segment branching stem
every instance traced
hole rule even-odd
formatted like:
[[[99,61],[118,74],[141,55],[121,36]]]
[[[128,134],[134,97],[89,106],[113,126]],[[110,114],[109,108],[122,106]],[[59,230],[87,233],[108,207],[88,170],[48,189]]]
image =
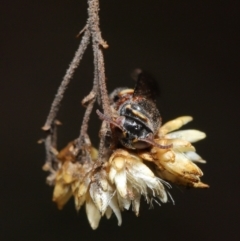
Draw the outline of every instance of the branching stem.
[[[93,87],[91,91],[88,96],[83,99],[83,103],[86,107],[86,109],[81,126],[79,138],[77,139],[76,146],[76,153],[78,153],[85,143],[87,136],[88,124],[93,107],[97,99],[98,99],[102,107],[104,114],[111,116],[111,111],[108,96],[105,80],[105,73],[104,60],[102,51],[101,47],[106,48],[108,47],[107,43],[102,39],[101,32],[99,25],[99,0],[88,0],[88,16],[87,23],[83,30],[78,34],[79,36],[84,32],[81,42],[78,49],[75,54],[73,59],[69,66],[55,97],[45,124],[42,129],[48,133],[45,143],[46,144],[47,156],[48,162],[50,158],[49,152],[50,153],[51,148],[56,146],[55,130],[55,125],[56,117],[60,107],[60,104],[63,98],[65,92],[71,80],[76,69],[79,65],[83,55],[91,39],[94,56],[94,76]],[[99,155],[99,160],[102,156],[101,153],[104,153],[104,135],[101,135]]]
[[[88,23],[92,38],[93,46],[94,58],[95,78],[97,74],[99,88],[103,110],[105,114],[110,114],[110,108],[107,91],[105,81],[105,74],[104,61],[102,51],[100,47],[101,45],[104,49],[108,47],[107,43],[102,39],[101,32],[99,26],[99,18],[98,14],[99,10],[99,4],[98,0],[88,0],[89,7],[88,10],[89,19],[88,17]]]

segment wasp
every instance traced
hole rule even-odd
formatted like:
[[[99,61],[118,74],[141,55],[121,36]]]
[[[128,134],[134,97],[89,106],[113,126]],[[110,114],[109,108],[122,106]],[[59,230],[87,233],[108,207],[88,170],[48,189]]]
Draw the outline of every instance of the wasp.
[[[156,146],[163,149],[170,148],[168,145],[164,146],[157,144],[154,139],[161,125],[161,116],[156,104],[156,98],[159,92],[157,83],[153,77],[148,72],[136,70],[134,76],[136,80],[136,84],[134,89],[124,88],[118,88],[110,94],[110,99],[113,116],[108,116],[97,110],[97,113],[101,119],[109,123],[112,135],[112,139],[116,142],[129,149],[144,149],[152,146]]]

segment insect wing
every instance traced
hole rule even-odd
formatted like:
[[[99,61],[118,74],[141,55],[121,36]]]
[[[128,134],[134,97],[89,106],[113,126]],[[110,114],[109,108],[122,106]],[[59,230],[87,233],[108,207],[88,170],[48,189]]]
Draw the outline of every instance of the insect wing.
[[[145,98],[154,102],[156,102],[156,98],[158,94],[159,96],[159,89],[158,85],[156,81],[149,73],[145,72],[141,72],[138,76],[136,85],[134,89],[133,97],[141,97]]]

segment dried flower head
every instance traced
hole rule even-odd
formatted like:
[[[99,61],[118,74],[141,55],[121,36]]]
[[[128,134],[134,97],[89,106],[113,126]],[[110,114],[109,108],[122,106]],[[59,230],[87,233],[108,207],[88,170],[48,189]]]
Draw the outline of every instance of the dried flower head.
[[[154,140],[161,145],[171,145],[171,148],[163,149],[154,146],[147,150],[133,151],[126,148],[115,149],[108,159],[100,165],[97,161],[98,152],[92,145],[89,151],[91,158],[83,163],[77,161],[76,152],[76,148],[73,141],[69,144],[55,156],[58,161],[58,169],[50,175],[54,186],[53,200],[57,205],[60,210],[73,195],[75,203],[75,207],[78,212],[85,203],[86,212],[91,228],[96,229],[102,216],[111,217],[112,211],[118,219],[118,225],[122,224],[121,211],[132,208],[133,212],[137,215],[139,214],[141,195],[152,206],[152,201],[166,203],[168,200],[168,189],[170,186],[166,181],[181,185],[207,189],[208,185],[201,182],[200,178],[203,174],[199,167],[193,162],[205,163],[202,159],[195,151],[195,149],[190,142],[194,142],[205,138],[205,133],[195,130],[187,130],[170,132],[179,128],[191,120],[191,116],[180,117],[165,124],[159,129],[157,138]],[[45,165],[44,170],[47,170]],[[150,163],[154,165],[147,165]]]
[[[168,149],[161,149],[156,147],[152,147],[150,151],[144,151],[139,154],[144,160],[153,162],[156,166],[157,175],[165,180],[169,181],[176,184],[193,187],[203,188],[207,188],[209,186],[201,182],[200,178],[203,174],[200,168],[193,162],[206,163],[195,151],[195,147],[190,144],[206,137],[205,133],[201,132],[197,130],[193,130],[171,131],[178,129],[183,125],[187,123],[193,119],[189,116],[184,116],[168,122],[159,129],[158,135],[158,139],[154,140],[159,144],[164,145],[171,145],[172,147]]]

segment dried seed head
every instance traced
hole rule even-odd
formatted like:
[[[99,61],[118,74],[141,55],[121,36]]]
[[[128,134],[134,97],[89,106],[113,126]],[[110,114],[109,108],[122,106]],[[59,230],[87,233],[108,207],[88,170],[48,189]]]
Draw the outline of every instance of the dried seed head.
[[[48,179],[54,185],[53,200],[57,205],[60,210],[73,195],[77,212],[85,204],[88,221],[94,230],[98,227],[101,218],[104,214],[109,219],[113,212],[116,216],[120,226],[122,222],[121,211],[128,210],[131,206],[134,213],[139,216],[140,202],[142,195],[151,206],[154,199],[159,204],[159,200],[164,203],[168,200],[166,188],[170,186],[164,180],[177,184],[197,188],[205,188],[210,187],[206,184],[202,183],[200,179],[203,174],[201,170],[194,162],[205,162],[196,152],[191,143],[199,140],[205,137],[205,133],[195,130],[189,130],[169,132],[178,128],[192,119],[191,117],[180,117],[163,125],[159,130],[158,134],[154,140],[160,146],[169,146],[169,148],[161,148],[155,146],[142,150],[115,149],[109,157],[104,156],[105,162],[97,163],[98,151],[89,144],[87,150],[90,156],[90,161],[87,159],[84,161],[79,162],[76,156],[76,148],[74,142],[70,142],[62,151],[56,152],[57,170],[54,170],[48,161],[44,166],[43,169],[50,172]]]
[[[177,129],[193,119],[190,117],[181,117],[168,122],[160,128],[158,133],[162,134],[160,139],[155,139],[155,142],[161,145],[167,145],[171,144],[173,146],[168,149],[161,149],[156,147],[152,147],[150,151],[147,151],[139,153],[140,157],[144,158],[144,160],[150,161],[155,163],[158,176],[173,183],[180,185],[195,187],[200,188],[205,188],[209,186],[200,181],[200,177],[204,174],[201,170],[194,162],[204,162],[199,155],[195,153],[195,149],[190,142],[194,142],[205,138],[205,133],[195,130],[189,130],[179,131],[168,133],[171,131]]]

